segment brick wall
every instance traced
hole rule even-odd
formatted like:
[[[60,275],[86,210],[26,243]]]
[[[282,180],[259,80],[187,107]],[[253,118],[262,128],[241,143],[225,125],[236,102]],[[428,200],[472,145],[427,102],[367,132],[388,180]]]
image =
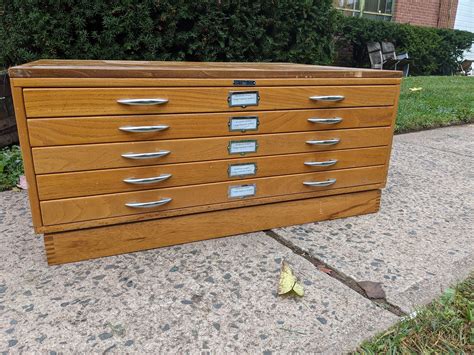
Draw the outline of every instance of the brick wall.
[[[401,23],[407,23],[415,25],[444,28],[453,28],[455,20],[458,0],[396,0],[393,21]]]

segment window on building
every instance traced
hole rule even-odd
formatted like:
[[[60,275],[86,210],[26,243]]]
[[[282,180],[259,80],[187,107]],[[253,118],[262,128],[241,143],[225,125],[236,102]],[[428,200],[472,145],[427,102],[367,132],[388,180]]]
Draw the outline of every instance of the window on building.
[[[333,0],[334,6],[348,16],[354,16],[375,19],[389,21],[391,20],[395,0]]]

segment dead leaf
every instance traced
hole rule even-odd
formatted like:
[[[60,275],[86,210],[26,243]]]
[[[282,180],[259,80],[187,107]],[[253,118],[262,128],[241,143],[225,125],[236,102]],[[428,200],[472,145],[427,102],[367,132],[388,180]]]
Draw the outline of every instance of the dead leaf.
[[[386,295],[382,287],[382,284],[378,282],[367,281],[363,281],[358,283],[358,284],[365,292],[368,298],[373,299],[383,299],[387,296]]]
[[[332,270],[323,266],[317,266],[318,270],[327,274],[331,274]]]
[[[19,183],[18,181],[17,187],[24,190],[28,189],[28,186],[25,175],[21,175],[19,178]]]
[[[416,87],[414,88],[409,88],[409,90],[413,92],[420,91],[424,88],[420,87]]]

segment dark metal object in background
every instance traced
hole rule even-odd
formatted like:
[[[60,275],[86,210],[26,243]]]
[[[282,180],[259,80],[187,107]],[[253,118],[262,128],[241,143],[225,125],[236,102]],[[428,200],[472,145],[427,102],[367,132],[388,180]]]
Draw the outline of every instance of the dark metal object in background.
[[[8,75],[6,71],[0,71],[0,147],[3,147],[12,144],[18,143],[18,136],[14,112],[11,92],[9,79]]]
[[[404,53],[397,55],[395,51],[395,46],[390,42],[370,42],[366,44],[372,69],[386,69],[403,70],[403,76],[408,76],[410,64],[413,63],[413,59],[409,58],[408,53]]]

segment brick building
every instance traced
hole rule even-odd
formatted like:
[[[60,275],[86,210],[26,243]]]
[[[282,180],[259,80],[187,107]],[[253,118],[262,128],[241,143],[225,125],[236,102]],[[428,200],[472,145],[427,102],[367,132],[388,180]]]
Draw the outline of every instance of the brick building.
[[[443,28],[453,28],[455,20],[458,3],[458,0],[399,0],[395,2],[393,21],[401,23],[407,23],[415,25]]]
[[[335,7],[343,11],[346,15],[362,17],[402,23],[408,23],[414,25],[442,28],[453,28],[455,23],[456,15],[458,4],[458,0],[334,0],[333,2]],[[472,2],[473,0],[467,0]]]

